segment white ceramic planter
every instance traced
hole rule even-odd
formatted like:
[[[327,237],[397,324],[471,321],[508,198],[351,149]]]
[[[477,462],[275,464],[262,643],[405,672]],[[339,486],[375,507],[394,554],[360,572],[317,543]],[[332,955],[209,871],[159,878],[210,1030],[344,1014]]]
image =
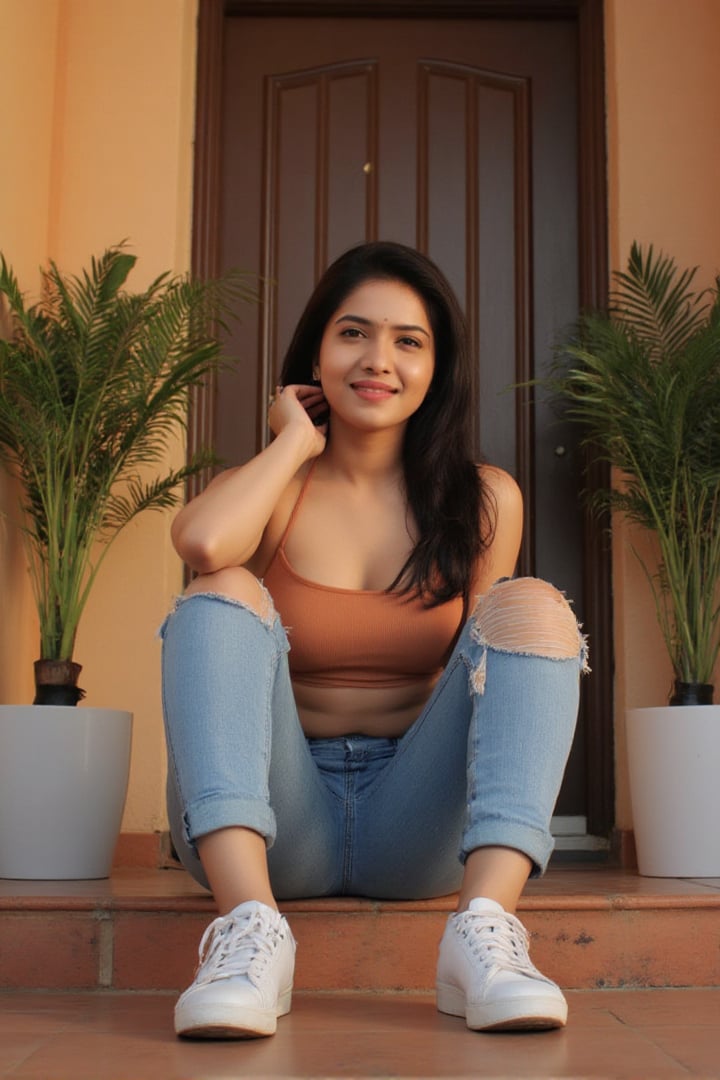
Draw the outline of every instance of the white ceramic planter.
[[[672,706],[629,710],[627,717],[627,745],[634,830],[640,875],[657,877],[720,877],[720,705],[702,706]]]
[[[0,706],[0,877],[22,879],[92,879],[108,877],[120,827],[128,782],[133,714],[124,711],[88,707],[32,706]]]

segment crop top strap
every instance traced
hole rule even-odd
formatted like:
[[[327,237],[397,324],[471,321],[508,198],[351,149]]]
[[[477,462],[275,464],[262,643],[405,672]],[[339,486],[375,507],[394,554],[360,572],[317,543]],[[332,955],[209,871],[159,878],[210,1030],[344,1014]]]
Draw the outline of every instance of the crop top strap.
[[[276,552],[284,551],[286,541],[294,524],[305,495],[310,480],[318,459],[316,457],[311,463],[297,499],[292,510],[286,526],[277,547]]]

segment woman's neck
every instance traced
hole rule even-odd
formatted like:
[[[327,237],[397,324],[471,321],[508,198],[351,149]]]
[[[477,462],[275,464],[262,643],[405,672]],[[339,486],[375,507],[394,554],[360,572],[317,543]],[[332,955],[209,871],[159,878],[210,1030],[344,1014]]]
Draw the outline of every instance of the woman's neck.
[[[377,483],[379,479],[395,481],[403,475],[402,452],[402,431],[388,430],[369,432],[343,428],[341,424],[334,424],[322,459],[325,467],[337,474],[342,474],[351,481],[358,483],[368,480]]]

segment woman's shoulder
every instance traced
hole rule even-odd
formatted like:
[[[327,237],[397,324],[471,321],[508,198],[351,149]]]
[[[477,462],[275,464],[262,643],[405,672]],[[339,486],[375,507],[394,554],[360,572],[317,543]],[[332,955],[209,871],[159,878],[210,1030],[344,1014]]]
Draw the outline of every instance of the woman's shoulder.
[[[498,578],[512,576],[515,570],[523,534],[523,500],[519,486],[510,474],[498,466],[484,464],[477,467],[486,494],[485,509],[489,503],[489,515],[491,523],[488,540],[476,570],[473,589],[475,595],[482,593]],[[482,532],[487,528],[488,516],[483,516],[481,523]]]
[[[477,466],[478,473],[482,484],[486,491],[489,492],[499,509],[503,508],[522,507],[522,493],[515,479],[506,471],[498,466],[486,463]]]

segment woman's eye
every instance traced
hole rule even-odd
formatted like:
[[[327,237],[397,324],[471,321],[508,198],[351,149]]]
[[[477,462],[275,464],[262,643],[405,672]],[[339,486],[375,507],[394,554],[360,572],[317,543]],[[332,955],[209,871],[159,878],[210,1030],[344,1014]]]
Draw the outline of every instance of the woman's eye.
[[[358,328],[352,327],[348,327],[342,330],[341,335],[344,337],[357,338],[362,336],[362,332]]]
[[[417,339],[409,337],[404,337],[399,339],[399,343],[405,345],[411,346],[417,348],[421,348],[421,342]]]

